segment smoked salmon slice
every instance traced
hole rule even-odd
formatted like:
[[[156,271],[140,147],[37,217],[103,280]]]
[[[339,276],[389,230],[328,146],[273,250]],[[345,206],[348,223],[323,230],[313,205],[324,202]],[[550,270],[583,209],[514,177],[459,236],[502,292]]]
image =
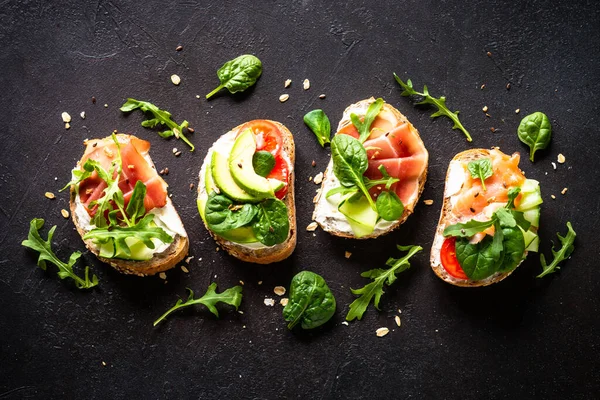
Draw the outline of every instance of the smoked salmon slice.
[[[126,207],[130,199],[134,188],[137,181],[142,181],[146,186],[146,196],[144,200],[146,211],[156,208],[164,207],[167,202],[167,183],[159,176],[147,155],[150,148],[150,142],[128,135],[118,135],[122,164],[122,169],[119,179],[119,187],[123,193]],[[105,170],[109,171],[113,162],[117,159],[118,149],[111,136],[103,139],[88,140],[86,149],[82,158],[79,163],[80,167],[89,159],[97,161]],[[91,216],[95,215],[96,207],[90,207],[90,203],[101,198],[107,185],[98,175],[95,170],[92,175],[79,184],[79,196],[86,209]]]

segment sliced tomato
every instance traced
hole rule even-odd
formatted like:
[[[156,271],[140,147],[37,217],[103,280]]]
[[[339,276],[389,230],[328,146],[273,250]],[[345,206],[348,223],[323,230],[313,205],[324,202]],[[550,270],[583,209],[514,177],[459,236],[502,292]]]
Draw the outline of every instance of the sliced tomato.
[[[442,265],[447,272],[452,276],[458,279],[468,279],[467,275],[464,272],[457,259],[456,254],[456,237],[448,237],[444,242],[441,249],[441,259]]]
[[[276,157],[280,154],[283,145],[283,141],[281,133],[276,125],[269,121],[265,120],[252,120],[243,125],[239,132],[241,132],[247,129],[251,129],[255,136],[257,145],[257,151],[268,151]]]
[[[274,194],[278,199],[282,199],[287,193],[288,189],[288,185],[289,173],[290,169],[288,163],[283,157],[279,156],[275,158],[275,164],[272,170],[267,177],[279,180],[285,182],[285,186],[281,189]]]

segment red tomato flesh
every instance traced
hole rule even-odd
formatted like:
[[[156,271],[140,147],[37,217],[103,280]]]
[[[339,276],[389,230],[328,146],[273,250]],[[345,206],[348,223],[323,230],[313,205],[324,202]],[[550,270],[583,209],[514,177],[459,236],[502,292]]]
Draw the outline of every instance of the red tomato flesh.
[[[468,279],[467,275],[465,274],[456,257],[456,247],[455,249],[456,237],[448,237],[444,242],[441,249],[441,259],[442,265],[447,272],[452,276],[458,279]]]
[[[247,129],[251,129],[255,136],[257,147],[257,151],[268,151],[276,157],[279,155],[282,149],[282,138],[281,133],[276,125],[269,121],[265,120],[252,120],[243,125],[239,132],[241,132]]]
[[[267,176],[267,178],[271,178],[279,180],[284,182],[285,186],[274,194],[278,199],[282,199],[286,195],[288,190],[289,168],[287,161],[280,155],[275,158],[275,164],[271,172]]]

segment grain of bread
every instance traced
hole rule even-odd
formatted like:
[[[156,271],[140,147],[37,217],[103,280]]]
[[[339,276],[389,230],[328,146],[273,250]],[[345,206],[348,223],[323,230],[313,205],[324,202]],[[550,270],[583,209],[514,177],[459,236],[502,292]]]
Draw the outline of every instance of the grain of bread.
[[[295,147],[292,133],[282,123],[267,120],[276,125],[281,132],[283,141],[282,146],[282,150],[288,157],[292,166],[288,179],[288,190],[286,196],[282,200],[288,208],[289,231],[287,239],[283,242],[273,246],[258,248],[257,249],[249,247],[227,240],[212,232],[204,221],[206,228],[217,244],[231,255],[243,261],[260,264],[268,264],[281,261],[290,256],[295,249],[297,236],[296,231],[296,214],[294,194],[294,179]],[[199,174],[198,196],[200,196],[205,185],[203,172],[207,165],[210,161],[211,151],[209,150]],[[244,124],[240,124],[229,132],[238,132]]]
[[[333,220],[326,217],[321,219],[318,218],[319,210],[325,210],[327,206],[326,194],[324,189],[326,185],[326,181],[328,177],[333,177],[333,160],[330,160],[324,174],[323,182],[319,191],[314,200],[315,206],[312,219],[316,221],[323,230],[335,236],[346,238],[365,239],[375,238],[387,234],[401,225],[412,214],[417,203],[423,191],[427,176],[428,158],[422,173],[418,179],[418,193],[414,200],[410,203],[404,204],[404,211],[401,217],[387,228],[382,230],[375,230],[371,234],[357,238],[350,228],[345,229],[337,226]],[[371,97],[360,101],[347,107],[338,125],[337,131],[352,123],[350,118],[351,110],[360,109],[366,111],[370,104],[374,102],[375,98]],[[402,113],[388,103],[384,103],[383,108],[393,113],[399,122],[403,123],[407,123],[412,133],[420,140],[420,136],[418,131]]]
[[[456,286],[465,287],[474,287],[487,286],[501,281],[511,274],[518,266],[510,271],[502,273],[496,273],[482,280],[458,279],[448,274],[442,265],[440,255],[442,245],[445,239],[443,235],[444,230],[452,209],[452,205],[450,200],[452,193],[448,193],[448,184],[450,180],[451,169],[449,165],[445,180],[446,185],[444,191],[444,197],[439,220],[436,230],[430,257],[431,268],[438,277],[446,282]],[[486,149],[471,149],[462,152],[456,155],[451,162],[458,162],[466,164],[472,161],[490,157],[490,152]],[[527,255],[526,251],[524,257]]]
[[[99,256],[99,251],[91,239],[84,240],[86,247],[101,261],[110,265],[121,273],[140,276],[150,276],[171,269],[187,255],[189,247],[189,240],[187,236],[181,236],[176,234],[173,241],[166,250],[156,255],[152,259],[145,261],[138,261],[118,259],[111,259]],[[77,193],[74,186],[71,186],[70,193],[70,211],[75,226],[82,239],[87,231],[83,228],[76,211],[77,206],[76,201]],[[118,139],[128,140],[133,135],[117,134]],[[171,199],[167,196],[165,207],[171,207],[174,209]],[[154,169],[155,167],[151,160],[147,160]],[[179,217],[175,210],[175,216]]]

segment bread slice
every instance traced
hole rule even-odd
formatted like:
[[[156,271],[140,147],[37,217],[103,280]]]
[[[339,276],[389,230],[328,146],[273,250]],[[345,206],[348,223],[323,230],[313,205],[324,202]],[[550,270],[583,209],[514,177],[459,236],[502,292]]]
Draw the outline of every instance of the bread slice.
[[[290,172],[288,178],[288,190],[286,195],[282,200],[287,207],[290,230],[287,239],[282,243],[272,246],[266,247],[262,246],[258,248],[230,241],[211,231],[204,221],[205,227],[220,247],[226,251],[231,255],[243,261],[260,264],[268,264],[281,261],[290,256],[296,247],[296,213],[294,195],[294,180],[295,172],[294,168],[295,160],[295,147],[292,133],[282,124],[278,122],[267,120],[267,121],[276,125],[282,134],[283,144],[282,150],[288,158],[290,162]],[[199,173],[198,197],[207,196],[205,185],[205,175],[206,169],[210,164],[212,153],[217,142],[208,151]],[[244,124],[241,124],[225,134],[221,138],[227,135],[231,135],[235,137]]]
[[[448,274],[442,265],[440,255],[442,245],[445,239],[443,232],[446,226],[452,210],[451,197],[457,184],[451,182],[456,182],[456,176],[450,176],[461,170],[453,169],[453,163],[467,164],[471,161],[490,157],[490,151],[486,149],[470,149],[457,154],[451,161],[449,165],[445,180],[444,197],[440,216],[432,246],[430,258],[431,267],[437,276],[441,279],[453,285],[463,287],[475,287],[486,286],[501,281],[511,274],[518,266],[510,271],[502,273],[496,273],[482,280],[473,280],[469,279],[465,280],[456,278]],[[524,257],[528,254],[526,251]]]
[[[326,194],[328,186],[339,186],[339,182],[333,172],[333,160],[331,159],[324,173],[322,185],[314,199],[315,207],[312,219],[317,222],[323,230],[333,235],[345,238],[366,239],[375,238],[387,234],[401,225],[412,214],[424,188],[427,176],[428,162],[428,154],[425,149],[426,156],[427,156],[423,170],[418,179],[418,193],[413,202],[404,205],[404,211],[400,219],[394,222],[387,224],[380,228],[376,226],[374,231],[371,234],[358,238],[354,234],[348,223],[344,223],[345,218],[338,210],[332,210],[326,198]],[[364,116],[370,104],[374,102],[376,98],[372,97],[360,101],[347,107],[344,112],[342,118],[339,122],[337,132],[346,126],[352,124],[349,114],[354,113],[360,116]],[[400,123],[407,123],[411,131],[419,141],[421,139],[418,131],[402,113],[388,103],[384,103],[382,110],[386,110],[392,113]]]
[[[189,242],[187,235],[183,236],[176,234],[173,241],[168,248],[160,253],[154,255],[152,259],[144,261],[138,261],[119,259],[111,259],[99,256],[99,249],[91,239],[84,240],[85,245],[99,260],[110,265],[120,272],[126,274],[141,276],[150,276],[170,269],[174,267],[188,254]],[[78,195],[75,186],[71,186],[70,193],[70,208],[72,219],[78,232],[82,238],[88,231],[84,228],[77,209],[78,205],[76,199]],[[170,198],[167,196],[167,203],[163,208],[169,208],[173,215],[181,222],[180,218],[175,209]],[[119,141],[123,140],[127,140],[135,136],[122,134],[118,134]],[[155,166],[147,154],[145,157],[154,170]]]

